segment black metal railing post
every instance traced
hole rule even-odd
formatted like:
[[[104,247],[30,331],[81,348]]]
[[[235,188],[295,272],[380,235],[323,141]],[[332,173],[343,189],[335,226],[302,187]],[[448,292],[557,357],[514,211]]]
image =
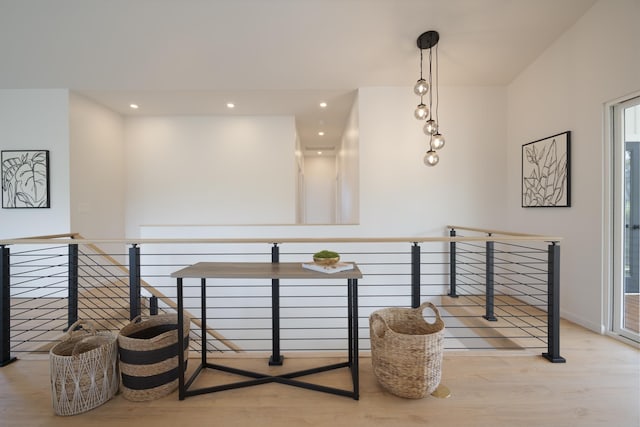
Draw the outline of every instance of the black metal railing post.
[[[450,290],[448,294],[450,297],[457,298],[458,296],[456,292],[456,242],[452,241],[449,244],[449,250],[450,282]],[[450,237],[455,237],[456,233],[455,229],[451,229],[449,233]]]
[[[565,363],[566,359],[560,356],[560,261],[560,246],[553,242],[548,247],[548,307],[547,315],[548,327],[548,335],[547,340],[548,352],[542,355],[553,363]]]
[[[272,279],[272,354],[269,360],[269,365],[283,365],[283,358],[280,352],[280,302],[279,279]],[[279,263],[279,248],[277,243],[273,243],[271,254],[271,263]]]
[[[10,249],[2,244],[0,247],[0,308],[0,367],[6,366],[17,359],[10,356],[10,267]]]
[[[149,300],[149,305],[150,315],[157,315],[158,313],[159,308],[158,305],[158,298],[155,296],[151,296]]]
[[[485,264],[486,266],[485,271],[486,281],[485,304],[486,311],[483,317],[487,320],[492,321],[497,321],[494,312],[494,241],[486,241],[486,260]]]
[[[137,244],[133,244],[131,248],[129,248],[129,278],[130,320],[132,320],[141,314],[141,295],[140,272],[140,249]]]
[[[411,254],[411,308],[418,308],[420,305],[420,297],[421,287],[420,282],[421,268],[420,264],[421,262],[421,258],[420,247],[417,242],[414,242],[412,247]]]
[[[79,297],[78,277],[79,265],[79,252],[77,244],[70,244],[68,247],[68,316],[67,329],[78,320],[78,313],[79,307],[78,303]]]

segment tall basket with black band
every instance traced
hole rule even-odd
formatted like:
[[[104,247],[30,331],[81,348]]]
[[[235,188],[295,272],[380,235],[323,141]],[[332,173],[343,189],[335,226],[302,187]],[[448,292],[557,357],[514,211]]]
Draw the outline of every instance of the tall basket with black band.
[[[143,321],[139,315],[119,331],[118,340],[121,377],[121,390],[124,397],[129,400],[136,401],[145,401],[157,399],[173,392],[178,386],[178,356],[188,359],[189,331],[189,322],[187,318],[184,323],[183,333],[186,338],[184,348],[179,352],[178,347],[178,335],[177,314],[166,314],[153,316]]]

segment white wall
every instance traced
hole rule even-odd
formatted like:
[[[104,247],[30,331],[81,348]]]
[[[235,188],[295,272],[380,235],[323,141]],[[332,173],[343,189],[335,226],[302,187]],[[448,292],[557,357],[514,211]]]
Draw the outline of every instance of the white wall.
[[[443,235],[447,224],[495,228],[505,223],[506,129],[506,89],[498,87],[440,87],[441,101],[440,118],[447,145],[442,150],[440,164],[432,169],[422,163],[427,141],[422,131],[422,124],[413,117],[416,99],[411,87],[365,88],[360,90],[357,106],[360,126],[359,135],[359,178],[360,222],[352,225],[316,226],[168,227],[142,227],[145,237],[178,237],[194,232],[201,237],[347,237],[426,236]],[[256,224],[263,223],[259,211],[253,217]]]
[[[163,224],[294,224],[296,212],[295,126],[293,117],[278,116],[260,117],[239,116],[235,117],[163,117],[127,118],[125,122],[127,169],[127,237],[137,237],[140,225]]]
[[[440,163],[434,167],[424,166],[423,159],[429,141],[422,131],[422,123],[414,118],[413,113],[418,99],[410,87],[398,88],[364,88],[359,91],[360,155],[360,224],[378,235],[402,236],[421,235],[443,235],[446,224],[496,228],[505,222],[506,129],[506,90],[499,87],[440,87],[440,129],[446,139],[446,145],[440,152]]]
[[[71,229],[87,238],[125,238],[124,192],[126,179],[124,160],[124,121],[122,117],[88,99],[72,93],[70,97],[69,121],[70,125],[70,201]]]
[[[305,224],[334,224],[336,221],[336,161],[334,156],[317,156],[311,155],[305,157],[304,163],[305,189]]]
[[[603,305],[603,257],[605,221],[602,211],[605,207],[603,170],[605,103],[640,89],[640,3],[636,0],[601,0],[517,78],[508,88],[508,188],[507,207],[509,228],[535,233],[564,236],[561,246],[561,315],[599,332],[604,328]],[[521,157],[521,145],[566,130],[572,131],[571,160],[572,208],[525,209],[520,207]]]
[[[357,96],[349,116],[341,141],[341,146],[337,158],[337,163],[338,181],[337,192],[338,208],[336,221],[340,224],[355,224],[359,222],[359,134],[358,107]]]
[[[70,231],[69,197],[69,98],[68,91],[59,89],[47,90],[0,90],[0,150],[49,150],[50,198],[50,208],[24,209],[0,209],[0,238],[24,237],[38,235],[66,233]]]

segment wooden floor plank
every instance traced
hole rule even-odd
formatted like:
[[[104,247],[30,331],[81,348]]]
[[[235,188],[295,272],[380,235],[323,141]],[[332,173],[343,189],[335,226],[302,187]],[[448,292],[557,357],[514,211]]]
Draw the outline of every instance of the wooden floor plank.
[[[640,422],[640,353],[638,349],[608,337],[593,333],[563,320],[561,355],[568,359],[566,364],[552,364],[540,356],[506,351],[445,351],[442,383],[451,389],[452,396],[447,399],[428,398],[413,400],[403,399],[389,394],[378,385],[372,372],[371,359],[361,358],[361,397],[359,401],[279,384],[269,384],[193,397],[179,402],[177,393],[149,402],[129,402],[120,395],[88,413],[67,417],[54,416],[50,400],[48,359],[41,355],[30,360],[23,359],[0,369],[0,424],[5,427],[24,426],[126,426],[147,427],[170,426],[329,426],[333,427],[412,426],[449,426],[588,427],[595,426],[638,427]],[[308,363],[318,363],[323,361],[307,358],[286,358],[283,368],[268,367],[265,359],[244,358],[235,362],[251,370],[295,369]],[[346,372],[339,370],[322,376],[317,380],[338,386],[344,385]]]

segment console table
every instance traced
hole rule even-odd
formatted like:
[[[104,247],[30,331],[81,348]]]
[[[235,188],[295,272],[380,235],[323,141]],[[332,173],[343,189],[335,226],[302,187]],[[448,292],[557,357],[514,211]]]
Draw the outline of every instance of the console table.
[[[179,400],[190,396],[273,382],[359,399],[358,330],[358,313],[357,280],[363,276],[355,263],[354,269],[330,274],[313,271],[303,268],[301,263],[221,262],[199,262],[170,274],[177,279],[178,348],[184,348],[183,324],[184,320],[183,279],[196,278],[200,279],[200,286],[202,306],[201,330],[202,334],[202,354],[200,363],[189,379],[185,379],[185,357],[179,357]],[[269,360],[269,365],[283,365],[283,358],[280,353],[279,298],[279,279],[324,279],[335,278],[347,280],[347,297],[348,361],[279,375],[272,375],[244,370],[212,363],[208,363],[206,352],[206,282],[207,278],[224,279],[272,279],[272,354]],[[304,376],[341,368],[348,368],[352,381],[352,389],[348,390],[324,386],[306,382],[296,379]],[[252,379],[232,383],[195,389],[189,389],[196,378],[204,369],[213,369],[247,377]]]

